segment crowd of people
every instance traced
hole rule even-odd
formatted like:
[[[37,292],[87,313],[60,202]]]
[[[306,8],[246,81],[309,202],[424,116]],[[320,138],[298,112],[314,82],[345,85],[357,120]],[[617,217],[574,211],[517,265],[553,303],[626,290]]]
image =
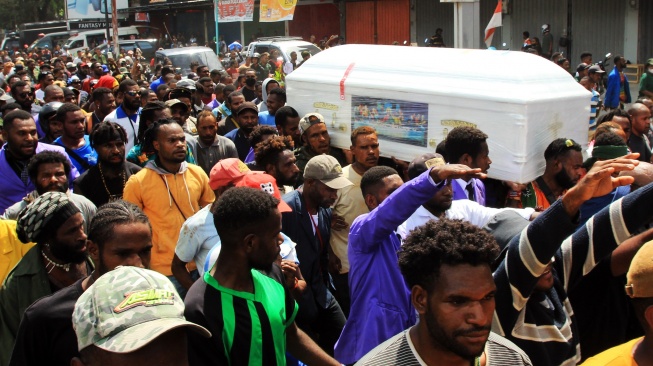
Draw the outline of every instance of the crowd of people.
[[[487,178],[492,163],[487,134],[475,127],[454,127],[436,150],[405,162],[383,156],[384,143],[372,126],[353,129],[350,149],[333,147],[324,117],[318,113],[299,114],[287,101],[283,80],[277,79],[268,54],[260,54],[225,72],[194,63],[188,76],[182,79],[171,64],[161,65],[150,79],[140,71],[139,55],[127,55],[108,65],[94,55],[82,55],[79,64],[59,57],[37,66],[35,59],[19,55],[3,64],[2,127],[0,210],[0,365],[83,364],[158,365],[577,365],[652,364],[653,353],[653,197],[650,128],[653,102],[645,92],[635,104],[626,98],[609,106],[610,91],[591,123],[590,150],[568,137],[552,140],[544,153],[546,164],[543,174],[528,185]],[[593,91],[593,66],[578,81]],[[294,61],[282,66],[285,75],[298,67]],[[615,60],[616,77],[623,71]]]

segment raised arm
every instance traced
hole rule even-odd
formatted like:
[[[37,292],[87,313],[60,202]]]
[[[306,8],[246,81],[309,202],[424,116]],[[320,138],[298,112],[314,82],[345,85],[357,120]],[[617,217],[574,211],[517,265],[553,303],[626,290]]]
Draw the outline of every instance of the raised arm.
[[[452,164],[433,168],[403,185],[389,196],[377,207],[368,214],[359,216],[352,224],[350,230],[350,245],[354,245],[353,250],[364,252],[372,251],[377,246],[415,212],[419,206],[426,202],[446,184],[446,180],[465,177],[474,178],[484,178],[485,174],[481,173],[479,169],[471,169],[464,165]]]

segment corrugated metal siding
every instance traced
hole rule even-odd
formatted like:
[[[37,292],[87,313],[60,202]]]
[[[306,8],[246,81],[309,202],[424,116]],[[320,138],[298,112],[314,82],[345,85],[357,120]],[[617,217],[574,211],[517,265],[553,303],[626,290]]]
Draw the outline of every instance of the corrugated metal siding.
[[[377,44],[392,44],[395,40],[401,44],[405,41],[410,42],[410,7],[409,0],[377,0],[377,18],[376,16],[377,25],[376,29],[377,33]]]
[[[480,29],[481,31],[479,48],[486,48],[484,41],[485,29],[494,13],[498,0],[480,0],[479,19],[480,17]],[[500,27],[495,30],[495,33],[493,38],[492,45],[498,49],[500,49],[503,42],[503,27]]]
[[[639,35],[638,40],[639,44],[638,51],[638,63],[644,64],[648,58],[653,57],[653,22],[650,20],[653,19],[653,1],[642,1],[639,5]]]
[[[363,2],[347,2],[346,7],[346,42],[350,44],[374,44],[374,1],[365,1]]]
[[[416,0],[416,26],[417,42],[419,46],[424,46],[424,40],[434,35],[437,28],[443,28],[443,33],[444,43],[449,47],[453,47],[454,39],[454,25],[453,4],[449,3],[443,3],[433,0]]]
[[[558,41],[561,35],[567,26],[567,0],[511,0],[511,29],[510,40],[504,40],[509,46],[511,50],[520,50],[523,42],[522,32],[529,31],[531,37],[538,37],[541,41],[541,25],[546,24],[551,24],[551,32],[554,42],[554,52],[558,51]],[[604,25],[596,23],[595,27],[600,27]]]
[[[602,60],[604,55],[609,52],[615,55],[623,55],[624,49],[624,35],[626,2],[621,0],[574,0],[572,4],[572,44],[571,64],[574,69],[580,61],[580,54],[586,51],[593,54],[593,63]],[[646,1],[640,1],[641,5]]]
[[[289,35],[294,36],[300,36],[309,41],[311,33],[315,35],[318,40],[325,36],[329,36],[339,34],[340,30],[340,13],[337,4],[329,3],[331,4],[298,5],[295,9],[293,20],[289,22]]]

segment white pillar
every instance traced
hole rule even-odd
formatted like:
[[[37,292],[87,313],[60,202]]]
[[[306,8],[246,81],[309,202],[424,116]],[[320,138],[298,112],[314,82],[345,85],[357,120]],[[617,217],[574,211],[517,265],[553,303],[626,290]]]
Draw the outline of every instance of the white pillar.
[[[624,25],[625,23],[624,36],[624,57],[633,63],[637,63],[638,59],[638,41],[639,31],[638,27],[639,23],[639,14],[638,3],[634,2],[635,6],[632,6],[629,1],[623,3],[626,8]],[[641,61],[645,62],[645,58]]]
[[[454,48],[469,48],[476,49],[480,47],[481,41],[480,16],[480,7],[479,0],[439,0],[443,3],[454,3]]]

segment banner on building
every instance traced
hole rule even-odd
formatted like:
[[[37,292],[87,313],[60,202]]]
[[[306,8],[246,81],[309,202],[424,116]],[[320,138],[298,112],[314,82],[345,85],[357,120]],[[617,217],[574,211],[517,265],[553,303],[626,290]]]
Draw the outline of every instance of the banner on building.
[[[259,22],[273,22],[284,21],[293,19],[294,11],[298,0],[260,0],[260,15]]]
[[[138,12],[136,13],[135,14],[135,21],[138,22],[150,22],[149,13],[142,12]]]
[[[254,4],[254,0],[214,0],[218,1],[219,23],[246,21],[253,21]]]
[[[107,12],[110,16],[112,11],[111,4],[111,0],[66,0],[67,12],[68,19],[104,19]],[[128,0],[116,0],[116,6],[118,10],[128,8]]]

